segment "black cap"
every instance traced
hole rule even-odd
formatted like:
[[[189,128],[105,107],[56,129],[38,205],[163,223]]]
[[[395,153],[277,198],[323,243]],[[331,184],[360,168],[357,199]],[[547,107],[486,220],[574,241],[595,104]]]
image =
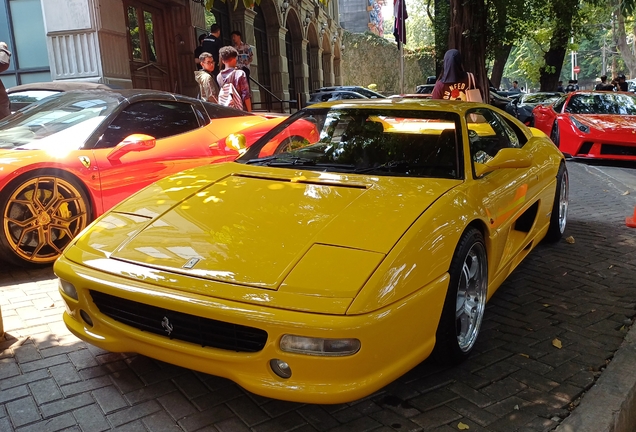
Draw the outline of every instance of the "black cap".
[[[626,78],[624,74],[619,74],[618,77],[618,79],[624,79]]]

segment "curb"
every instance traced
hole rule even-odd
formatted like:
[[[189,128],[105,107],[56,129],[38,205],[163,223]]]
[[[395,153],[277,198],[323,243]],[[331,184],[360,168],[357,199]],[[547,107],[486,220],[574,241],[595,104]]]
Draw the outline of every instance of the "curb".
[[[632,432],[636,430],[636,326],[632,326],[610,363],[594,385],[584,396],[579,406],[553,432]]]

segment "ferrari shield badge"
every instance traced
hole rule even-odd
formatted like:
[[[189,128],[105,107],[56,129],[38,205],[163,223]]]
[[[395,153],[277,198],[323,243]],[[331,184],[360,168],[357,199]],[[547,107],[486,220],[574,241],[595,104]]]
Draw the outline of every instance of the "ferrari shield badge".
[[[86,156],[80,156],[79,159],[85,168],[90,168],[91,164],[90,158],[89,158]]]

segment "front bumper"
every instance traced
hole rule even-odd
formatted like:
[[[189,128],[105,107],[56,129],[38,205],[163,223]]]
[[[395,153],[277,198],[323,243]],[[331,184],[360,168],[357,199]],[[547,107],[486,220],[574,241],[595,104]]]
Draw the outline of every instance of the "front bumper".
[[[81,339],[111,352],[134,352],[169,363],[230,379],[251,392],[267,397],[299,402],[328,404],[352,401],[368,395],[393,381],[429,356],[435,344],[435,335],[448,285],[448,274],[388,307],[364,315],[348,316],[325,315],[265,307],[182,292],[96,270],[72,262],[63,256],[56,262],[55,271],[58,277],[72,283],[78,291],[78,301],[60,292],[68,307],[63,320],[71,332]],[[205,347],[136,329],[102,314],[92,300],[89,289],[162,308],[264,330],[268,335],[263,350],[251,353]],[[284,334],[321,338],[358,338],[362,346],[356,354],[344,357],[326,357],[282,352],[278,342]],[[279,359],[291,365],[292,376],[287,379],[280,378],[270,368],[271,359]],[[80,310],[91,318],[92,327],[81,317]],[[232,289],[226,283],[218,288]]]

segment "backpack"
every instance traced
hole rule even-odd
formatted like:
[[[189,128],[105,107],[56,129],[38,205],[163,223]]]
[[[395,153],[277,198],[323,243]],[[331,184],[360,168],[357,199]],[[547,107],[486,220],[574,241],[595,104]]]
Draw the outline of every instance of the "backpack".
[[[242,98],[233,83],[235,74],[234,70],[225,80],[219,92],[218,99],[218,103],[222,105],[241,110],[245,109],[244,108]]]

